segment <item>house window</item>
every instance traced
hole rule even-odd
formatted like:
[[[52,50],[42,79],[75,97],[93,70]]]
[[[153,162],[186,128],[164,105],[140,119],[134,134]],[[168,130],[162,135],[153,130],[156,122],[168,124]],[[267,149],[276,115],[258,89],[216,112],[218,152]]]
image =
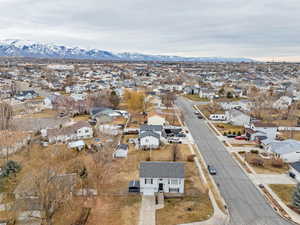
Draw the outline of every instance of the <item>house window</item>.
[[[88,133],[90,131],[87,129],[86,128],[85,133]]]
[[[145,184],[153,184],[153,179],[145,179]]]
[[[176,179],[171,179],[171,185],[178,185],[178,180]]]

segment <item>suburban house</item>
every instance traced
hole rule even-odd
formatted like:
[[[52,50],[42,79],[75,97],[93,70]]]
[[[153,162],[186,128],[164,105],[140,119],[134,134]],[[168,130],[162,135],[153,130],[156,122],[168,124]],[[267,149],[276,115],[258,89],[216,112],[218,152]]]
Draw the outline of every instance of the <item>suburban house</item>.
[[[251,119],[251,117],[247,114],[239,110],[235,109],[231,109],[231,110],[225,112],[226,117],[228,122],[233,125],[240,126],[244,126],[249,124]]]
[[[75,141],[68,143],[68,148],[73,149],[77,149],[75,150],[81,151],[85,146],[85,142],[82,140],[77,140],[79,141]]]
[[[274,141],[265,146],[265,150],[269,152],[274,153],[275,156],[280,158],[284,160],[285,162],[290,163],[300,161],[300,141],[295,140],[291,139],[287,139],[289,140],[279,141]]]
[[[269,123],[258,122],[254,122],[249,125],[251,126],[245,126],[245,132],[248,139],[252,141],[257,141],[263,144],[264,145],[266,145],[276,139],[277,131],[277,127],[275,124]]]
[[[41,132],[43,137],[47,137],[50,144],[51,143],[62,142],[78,140],[92,138],[93,136],[93,130],[91,125],[87,122],[83,121],[80,121],[70,126],[66,127],[52,129],[42,130]]]
[[[39,96],[38,95],[34,90],[28,90],[26,91],[22,91],[18,93],[18,94],[14,97],[18,100],[22,101],[32,99]]]
[[[147,124],[150,125],[159,125],[164,126],[166,123],[166,119],[161,115],[157,113],[151,113],[148,115]]]
[[[140,149],[155,149],[159,148],[162,134],[163,132],[163,127],[160,125],[143,125],[140,127],[139,138],[139,145]]]
[[[185,179],[184,170],[184,163],[178,162],[142,162],[139,169],[140,175],[140,192],[146,195],[153,195],[158,192],[171,193],[179,193],[184,194],[184,177]]]
[[[118,158],[126,158],[128,153],[128,145],[126,144],[119,144],[116,149],[113,155],[113,157]]]

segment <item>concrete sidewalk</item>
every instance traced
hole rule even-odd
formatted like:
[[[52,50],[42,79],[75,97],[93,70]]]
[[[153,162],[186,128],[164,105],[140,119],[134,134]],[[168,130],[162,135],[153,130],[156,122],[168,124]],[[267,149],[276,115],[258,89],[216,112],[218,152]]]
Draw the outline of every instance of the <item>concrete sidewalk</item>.
[[[155,213],[156,209],[155,200],[155,196],[147,196],[143,195],[142,198],[142,202],[140,210],[139,221],[138,225],[155,225]]]

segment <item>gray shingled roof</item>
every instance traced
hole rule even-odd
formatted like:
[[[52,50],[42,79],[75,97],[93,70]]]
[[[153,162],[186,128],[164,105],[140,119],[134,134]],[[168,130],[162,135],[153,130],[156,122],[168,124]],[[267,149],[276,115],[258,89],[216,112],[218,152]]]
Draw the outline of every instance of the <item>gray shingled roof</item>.
[[[160,139],[160,135],[159,134],[152,131],[146,131],[142,132],[139,136],[141,138],[149,136],[157,137],[155,138]]]
[[[163,126],[159,125],[147,125],[145,124],[140,126],[140,130],[141,132],[148,131],[154,131],[161,132],[163,130]]]
[[[140,177],[149,178],[184,178],[184,163],[176,162],[143,162],[141,163],[140,164]]]

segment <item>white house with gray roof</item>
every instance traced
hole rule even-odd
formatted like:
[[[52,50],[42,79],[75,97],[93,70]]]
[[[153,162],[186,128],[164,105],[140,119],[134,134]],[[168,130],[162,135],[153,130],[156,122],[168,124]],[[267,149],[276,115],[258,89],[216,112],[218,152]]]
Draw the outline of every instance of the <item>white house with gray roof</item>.
[[[142,149],[155,149],[159,148],[162,134],[163,132],[163,127],[160,125],[143,125],[140,127],[139,138],[139,142],[140,146],[138,146]]]
[[[289,140],[279,141],[274,141],[268,144],[265,148],[268,151],[273,153],[277,156],[284,160],[286,162],[291,163],[295,162],[300,161],[300,141],[298,141],[291,139],[287,139]]]
[[[139,169],[140,175],[140,192],[146,195],[153,195],[158,192],[171,193],[177,193],[184,194],[184,182],[185,178],[184,169],[184,163],[178,162],[142,162]]]

